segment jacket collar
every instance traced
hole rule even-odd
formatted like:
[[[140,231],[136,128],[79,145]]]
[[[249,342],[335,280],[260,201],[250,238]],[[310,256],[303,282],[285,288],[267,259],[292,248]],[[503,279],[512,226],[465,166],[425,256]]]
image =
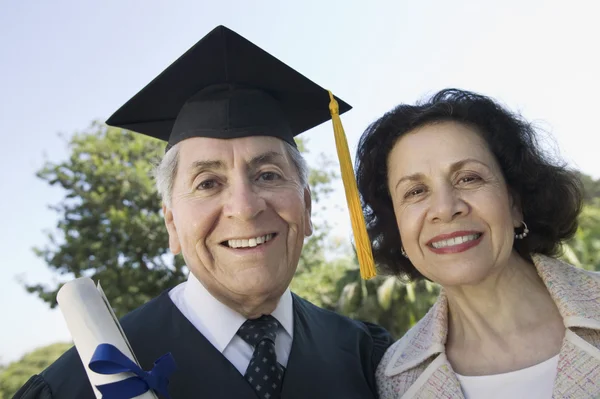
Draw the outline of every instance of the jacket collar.
[[[600,330],[600,274],[574,267],[560,260],[539,255],[535,255],[534,262],[539,274],[557,306],[567,328],[578,327]]]
[[[557,306],[567,328],[580,327],[600,330],[600,277],[596,274],[570,265],[560,260],[541,255],[534,255],[533,259],[535,267]],[[442,288],[438,299],[429,311],[395,346],[393,355],[385,370],[385,375],[390,376],[399,374],[419,365],[435,355],[444,352],[448,329],[448,304],[446,294]]]

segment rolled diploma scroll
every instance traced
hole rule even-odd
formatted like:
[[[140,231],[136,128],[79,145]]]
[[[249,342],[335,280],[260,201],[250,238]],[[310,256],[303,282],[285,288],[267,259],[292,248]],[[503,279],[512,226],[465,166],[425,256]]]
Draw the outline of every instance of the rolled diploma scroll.
[[[97,374],[89,369],[88,365],[95,350],[98,345],[104,343],[112,344],[135,363],[139,365],[121,327],[100,286],[96,287],[91,279],[86,277],[76,279],[65,284],[58,292],[57,301],[68,327],[97,399],[103,397],[95,386],[120,381],[135,375],[131,373],[122,373],[110,375]],[[142,399],[158,399],[153,391],[149,390],[145,393],[136,397]]]

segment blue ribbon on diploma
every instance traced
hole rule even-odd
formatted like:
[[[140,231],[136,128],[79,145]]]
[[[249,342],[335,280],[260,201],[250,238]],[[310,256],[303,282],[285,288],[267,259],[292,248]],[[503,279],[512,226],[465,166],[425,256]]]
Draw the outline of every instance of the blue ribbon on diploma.
[[[103,399],[130,399],[140,395],[151,389],[163,395],[166,399],[170,399],[168,392],[169,375],[176,369],[176,365],[171,353],[164,355],[156,361],[151,371],[147,372],[143,370],[134,362],[113,345],[104,343],[97,346],[89,364],[89,368],[93,371],[100,374],[116,374],[124,372],[130,372],[136,375],[117,382],[95,386],[102,393]]]

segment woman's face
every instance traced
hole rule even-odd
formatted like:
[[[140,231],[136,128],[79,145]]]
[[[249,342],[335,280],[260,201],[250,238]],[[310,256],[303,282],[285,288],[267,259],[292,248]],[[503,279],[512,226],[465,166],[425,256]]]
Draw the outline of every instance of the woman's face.
[[[521,212],[511,196],[498,163],[484,140],[475,129],[457,122],[443,122],[423,126],[402,136],[395,144],[387,159],[388,185],[402,242],[408,257],[421,274],[443,286],[469,285],[476,284],[497,271],[513,256],[518,256],[513,251],[514,229],[522,224]]]

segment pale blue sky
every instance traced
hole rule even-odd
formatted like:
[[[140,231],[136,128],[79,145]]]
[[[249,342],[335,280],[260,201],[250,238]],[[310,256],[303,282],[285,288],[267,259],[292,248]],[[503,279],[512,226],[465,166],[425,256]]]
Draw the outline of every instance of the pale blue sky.
[[[399,102],[412,102],[449,85],[481,92],[497,98],[536,122],[552,135],[563,157],[586,173],[600,179],[600,164],[597,160],[600,136],[596,118],[600,89],[598,43],[600,28],[596,18],[600,9],[596,1],[505,0],[497,3],[476,0],[386,1],[200,1],[116,0],[97,2],[71,1],[0,0],[0,131],[6,145],[1,161],[0,178],[4,216],[0,228],[0,363],[11,361],[38,346],[70,338],[59,310],[50,311],[44,303],[24,291],[17,281],[18,275],[30,282],[52,282],[54,278],[42,261],[34,256],[30,248],[45,244],[44,229],[52,228],[58,219],[46,206],[59,201],[62,193],[45,185],[33,176],[46,155],[50,160],[62,160],[67,154],[58,133],[70,134],[86,128],[93,119],[103,120],[205,34],[219,24],[228,26],[352,104],[354,109],[342,117],[352,153],[365,126]],[[330,152],[335,145],[329,124],[309,132],[311,152]],[[335,213],[335,233],[346,239],[350,233],[347,214]],[[332,200],[342,204],[344,200],[339,188]]]

